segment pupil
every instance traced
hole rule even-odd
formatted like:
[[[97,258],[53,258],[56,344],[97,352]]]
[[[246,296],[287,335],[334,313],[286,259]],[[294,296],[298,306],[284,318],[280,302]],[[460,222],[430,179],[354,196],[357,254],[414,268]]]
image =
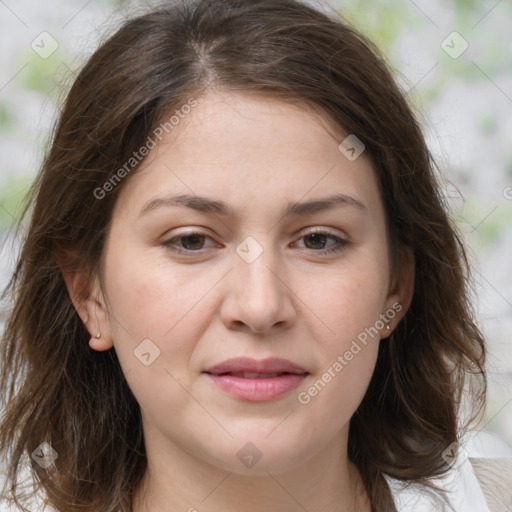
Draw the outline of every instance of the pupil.
[[[202,240],[205,237],[202,235],[193,234],[195,235],[189,235],[182,237],[182,244],[185,249],[191,250],[200,248]],[[306,236],[306,240],[312,241],[313,245],[318,249],[317,244],[324,245],[326,241],[326,235],[317,233],[314,233]],[[199,247],[196,245],[199,244]]]
[[[325,244],[326,235],[322,234],[314,233],[316,234],[311,234],[306,237],[306,239],[313,239],[313,244],[319,243],[319,239],[321,244],[321,245]]]
[[[182,238],[183,241],[182,244],[185,248],[191,250],[196,249],[201,247],[191,247],[190,248],[190,244],[186,241],[192,239],[192,245],[196,244],[198,239],[201,239],[205,237],[201,235],[187,235]],[[199,246],[203,245],[199,243]]]

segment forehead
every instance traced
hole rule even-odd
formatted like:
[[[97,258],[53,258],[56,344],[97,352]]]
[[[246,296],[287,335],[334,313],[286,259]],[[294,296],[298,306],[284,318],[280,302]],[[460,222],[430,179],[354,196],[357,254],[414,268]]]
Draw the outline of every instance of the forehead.
[[[282,213],[284,204],[334,194],[345,194],[366,203],[370,213],[380,214],[379,205],[380,200],[376,178],[371,161],[364,153],[352,162],[339,149],[340,142],[348,135],[339,130],[339,137],[333,128],[332,123],[311,109],[273,99],[259,97],[218,93],[198,99],[195,108],[169,112],[168,118],[173,117],[174,123],[150,153],[138,172],[131,177],[119,199],[120,204],[129,203],[130,209],[139,213],[150,200],[166,194],[172,196],[185,194],[215,197],[227,205],[231,214],[256,208],[268,208],[270,204]]]
[[[275,98],[258,96],[254,94],[236,94],[225,92],[214,92],[198,99],[196,107],[187,114],[181,116],[178,124],[166,132],[160,148],[173,145],[176,151],[189,149],[191,145],[198,144],[202,146],[213,139],[214,145],[207,148],[208,156],[224,157],[228,148],[230,156],[243,156],[249,151],[256,149],[261,159],[265,159],[265,153],[260,150],[272,151],[272,157],[278,153],[284,158],[293,158],[289,151],[295,152],[302,147],[301,156],[314,159],[314,153],[324,153],[326,145],[338,145],[343,137],[343,131],[311,104],[294,100],[280,100]],[[170,117],[163,116],[162,125]],[[224,144],[218,146],[219,141]]]

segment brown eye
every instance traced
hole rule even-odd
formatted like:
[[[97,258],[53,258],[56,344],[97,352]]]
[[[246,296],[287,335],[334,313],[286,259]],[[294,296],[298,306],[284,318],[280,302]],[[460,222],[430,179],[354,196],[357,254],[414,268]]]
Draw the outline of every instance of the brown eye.
[[[197,252],[204,248],[204,244],[205,240],[211,238],[208,236],[200,233],[194,232],[183,234],[174,237],[163,243],[162,245],[172,251],[183,254]]]
[[[203,245],[205,237],[199,234],[193,234],[191,235],[187,235],[178,238],[182,240],[182,245],[185,249],[190,250],[196,250],[202,247],[197,247]]]
[[[313,234],[306,235],[303,240],[310,241],[314,247],[308,246],[307,242],[306,244],[307,248],[314,249],[322,249],[326,248],[324,247],[327,241],[328,237],[327,235],[320,233],[311,233]],[[318,246],[323,246],[321,247]]]
[[[346,248],[349,242],[328,232],[317,230],[303,236],[298,240],[304,240],[306,249],[322,254],[327,254],[340,251]],[[182,234],[174,237],[162,243],[163,246],[174,252],[182,254],[189,254],[200,251],[205,248],[204,244],[207,239],[212,239],[208,236],[197,232]],[[328,247],[325,245],[332,239],[335,243]]]
[[[316,230],[309,233],[300,238],[300,240],[304,240],[306,248],[322,254],[326,254],[343,250],[349,243],[349,242],[326,231]],[[329,239],[336,241],[331,247],[327,248],[325,246]]]

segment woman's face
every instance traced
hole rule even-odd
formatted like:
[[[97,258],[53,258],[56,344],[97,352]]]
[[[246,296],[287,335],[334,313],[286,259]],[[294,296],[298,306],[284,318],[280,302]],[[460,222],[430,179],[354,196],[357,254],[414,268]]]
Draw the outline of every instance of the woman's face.
[[[93,336],[100,327],[101,339],[91,339],[91,348],[102,351],[113,345],[129,385],[141,407],[147,450],[178,457],[184,454],[233,472],[257,474],[285,471],[346,442],[349,421],[364,396],[375,365],[380,339],[389,335],[407,309],[412,291],[410,280],[395,287],[389,280],[389,264],[384,211],[373,169],[365,153],[354,159],[361,147],[339,149],[340,140],[332,139],[317,115],[279,101],[216,93],[205,97],[193,108],[181,110],[178,122],[150,154],[141,171],[129,177],[117,201],[104,253],[104,295],[98,287],[93,291],[102,306],[91,311],[88,325]],[[257,367],[259,375],[236,373],[251,370],[250,364],[225,368],[230,374],[216,377],[205,371],[232,358],[247,358],[260,362],[273,357],[287,360],[295,369],[280,364]],[[320,205],[334,196],[353,198]],[[274,377],[268,375],[288,370],[299,373]]]

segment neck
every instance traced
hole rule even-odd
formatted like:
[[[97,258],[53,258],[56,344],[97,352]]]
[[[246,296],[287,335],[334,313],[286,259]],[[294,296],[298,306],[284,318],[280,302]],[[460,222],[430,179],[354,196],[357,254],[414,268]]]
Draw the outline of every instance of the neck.
[[[359,472],[353,463],[338,454],[346,454],[346,438],[335,441],[300,466],[279,474],[266,471],[253,475],[244,475],[220,468],[193,456],[167,441],[165,452],[155,447],[159,444],[154,442],[147,447],[148,467],[143,479],[134,496],[133,512],[185,511],[190,512],[214,512],[220,510],[231,512],[242,510],[246,512],[293,512],[297,511],[326,512],[350,511],[371,512],[371,507]]]

